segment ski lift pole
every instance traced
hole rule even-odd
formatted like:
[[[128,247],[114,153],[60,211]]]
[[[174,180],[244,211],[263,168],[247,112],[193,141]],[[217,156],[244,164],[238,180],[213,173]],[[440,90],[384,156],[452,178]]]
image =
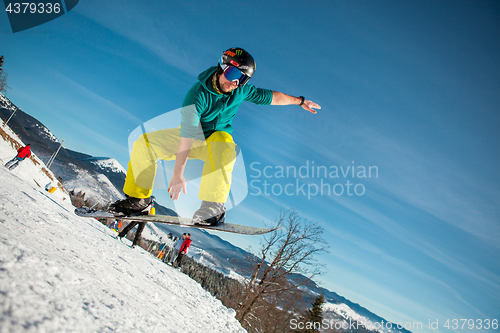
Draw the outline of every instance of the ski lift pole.
[[[4,124],[5,127],[7,124],[11,119],[14,115],[18,109],[19,108],[15,107],[14,110],[10,116]]]
[[[89,208],[92,209],[97,206],[100,202],[99,198],[98,201],[91,207]]]
[[[50,167],[52,163],[56,157],[62,146],[64,142],[64,140],[61,141],[63,142],[61,142],[59,147],[56,152],[55,152],[51,158],[48,163],[47,168],[51,168]]]

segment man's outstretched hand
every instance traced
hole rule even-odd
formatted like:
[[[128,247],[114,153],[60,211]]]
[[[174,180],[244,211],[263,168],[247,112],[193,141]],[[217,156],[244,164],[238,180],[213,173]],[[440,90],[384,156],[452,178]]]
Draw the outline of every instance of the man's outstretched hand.
[[[321,109],[321,106],[309,100],[304,100],[304,102],[302,106],[302,108],[316,115],[317,111],[313,109]]]

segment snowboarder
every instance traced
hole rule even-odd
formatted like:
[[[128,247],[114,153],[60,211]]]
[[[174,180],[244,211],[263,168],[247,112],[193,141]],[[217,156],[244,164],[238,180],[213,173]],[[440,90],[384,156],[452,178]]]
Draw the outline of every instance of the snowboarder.
[[[193,215],[192,224],[219,225],[225,221],[225,203],[229,195],[232,169],[236,159],[236,146],[231,135],[233,131],[232,121],[242,101],[247,101],[260,105],[297,105],[314,114],[320,109],[319,105],[301,96],[295,97],[280,92],[259,88],[247,83],[253,76],[256,68],[254,59],[248,52],[240,48],[231,48],[223,52],[217,66],[207,69],[198,76],[198,81],[188,92],[184,100],[181,112],[181,126],[177,128],[159,130],[143,134],[134,144],[128,167],[126,180],[123,190],[127,197],[110,205],[109,211],[116,215],[136,215],[149,208],[156,170],[157,159],[176,161],[172,178],[168,187],[171,199],[177,200],[182,192],[187,194],[187,184],[183,174],[188,159],[200,159],[205,161],[201,179],[199,195],[201,206]]]
[[[179,253],[176,260],[176,264],[177,268],[181,269],[182,267],[182,260],[185,254],[187,254],[190,246],[192,242],[191,239],[191,234],[187,233],[186,238],[183,243],[179,251]]]
[[[17,150],[17,155],[11,160],[4,165],[10,170],[12,170],[18,166],[20,162],[21,162],[26,158],[30,158],[31,154],[30,144],[28,144],[24,147],[22,147]]]

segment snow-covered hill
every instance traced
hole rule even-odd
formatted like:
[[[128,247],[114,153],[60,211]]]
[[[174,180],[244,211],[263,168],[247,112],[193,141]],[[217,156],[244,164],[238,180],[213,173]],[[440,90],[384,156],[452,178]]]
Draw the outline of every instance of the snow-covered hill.
[[[22,162],[12,172],[28,183],[34,185],[40,190],[45,190],[45,188],[55,187],[59,189],[53,193],[53,196],[61,200],[70,202],[68,194],[58,181],[56,177],[34,153],[31,157],[26,159]],[[3,166],[7,162],[16,156],[18,148],[25,146],[25,144],[9,127],[2,124],[0,127],[0,162]]]
[[[124,198],[123,194],[115,187],[108,177],[103,174],[94,174],[87,170],[80,168],[73,164],[68,165],[72,168],[76,175],[75,177],[64,182],[64,186],[70,191],[81,192],[86,194],[85,197],[101,203],[102,205]]]
[[[115,159],[94,157],[61,147],[52,165],[51,169],[61,181],[67,190],[72,191],[86,193],[85,198],[95,202],[100,200],[104,204],[123,198],[121,190],[124,184],[126,171]],[[25,143],[30,143],[33,151],[39,159],[47,163],[52,156],[60,147],[60,142],[52,132],[39,121],[16,107],[7,97],[0,93],[0,117],[7,120],[15,110],[15,115],[10,119],[9,125]]]
[[[2,313],[0,317],[0,326],[4,332],[227,332],[245,332],[234,318],[234,311],[226,308],[199,285],[187,276],[161,262],[141,249],[131,249],[113,238],[117,234],[95,220],[74,215],[72,206],[68,201],[53,195],[38,187],[31,176],[36,174],[27,160],[18,173],[9,171],[0,165],[0,306]],[[4,160],[16,154],[6,141],[0,140],[0,157]]]

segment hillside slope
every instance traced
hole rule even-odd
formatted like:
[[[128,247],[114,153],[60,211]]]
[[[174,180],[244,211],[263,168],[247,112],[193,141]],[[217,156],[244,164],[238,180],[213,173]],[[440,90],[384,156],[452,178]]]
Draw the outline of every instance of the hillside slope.
[[[234,311],[226,308],[193,280],[159,261],[141,249],[131,249],[112,237],[115,233],[95,220],[75,216],[68,201],[63,201],[25,180],[27,176],[19,177],[26,169],[21,169],[19,176],[0,166],[0,306],[1,310],[0,325],[3,331],[14,332],[42,331],[49,332],[149,332],[245,332],[234,318]],[[6,142],[0,140],[2,159],[9,148]]]
[[[92,201],[99,201],[103,204],[123,198],[122,188],[125,180],[125,170],[111,158],[102,159],[61,147],[50,168],[67,190],[86,193],[86,199],[92,199]],[[52,155],[59,149],[60,143],[51,131],[37,119],[19,109],[6,97],[0,93],[0,118],[6,120],[15,112],[8,125],[24,143],[30,143],[33,151],[41,161],[48,163]]]

